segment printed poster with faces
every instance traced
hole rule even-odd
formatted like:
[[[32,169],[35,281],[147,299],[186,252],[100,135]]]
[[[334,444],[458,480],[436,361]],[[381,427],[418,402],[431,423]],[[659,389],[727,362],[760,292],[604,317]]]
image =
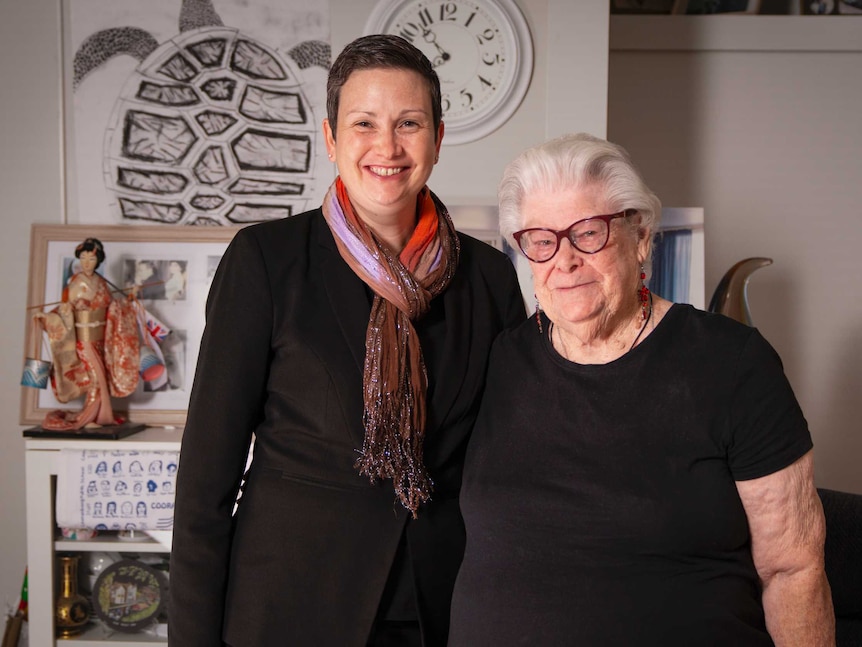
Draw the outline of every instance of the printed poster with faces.
[[[167,531],[172,530],[178,451],[120,451],[63,449],[61,453],[58,477],[56,513],[58,526],[66,528],[90,528],[107,531],[133,530],[146,531]]]

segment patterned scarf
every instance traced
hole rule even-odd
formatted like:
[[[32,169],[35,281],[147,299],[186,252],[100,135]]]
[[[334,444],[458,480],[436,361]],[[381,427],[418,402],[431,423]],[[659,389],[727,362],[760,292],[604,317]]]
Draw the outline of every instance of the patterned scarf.
[[[391,477],[398,500],[416,517],[419,506],[430,499],[433,484],[424,465],[423,444],[425,434],[427,375],[418,336],[411,322],[427,314],[432,299],[443,291],[450,282],[458,263],[460,248],[453,224],[444,206],[426,186],[417,197],[417,224],[405,248],[396,256],[355,213],[339,176],[328,191],[323,204],[324,217],[333,234],[341,256],[351,268],[375,293],[366,334],[366,352],[363,377],[365,437],[356,468],[373,482]]]

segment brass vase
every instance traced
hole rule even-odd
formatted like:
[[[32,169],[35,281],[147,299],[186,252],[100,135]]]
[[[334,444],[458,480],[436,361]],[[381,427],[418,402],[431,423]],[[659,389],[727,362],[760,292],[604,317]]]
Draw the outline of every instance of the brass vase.
[[[73,636],[81,633],[88,622],[90,617],[91,607],[86,597],[78,593],[78,568],[79,556],[59,556],[62,571],[60,585],[60,592],[55,605],[55,627],[58,636],[65,637]]]

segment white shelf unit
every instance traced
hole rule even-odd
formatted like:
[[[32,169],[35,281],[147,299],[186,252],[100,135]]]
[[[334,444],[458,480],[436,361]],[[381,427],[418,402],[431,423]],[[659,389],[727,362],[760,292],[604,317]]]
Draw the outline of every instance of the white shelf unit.
[[[114,633],[106,636],[102,628],[91,623],[84,632],[73,637],[67,638],[57,638],[52,642],[44,644],[71,645],[75,647],[151,647],[155,645],[167,645],[167,638],[148,635],[144,633],[132,634]],[[31,623],[30,632],[30,644],[34,647],[39,643],[33,642],[33,632]]]
[[[97,536],[87,541],[58,539],[54,513],[56,479],[61,449],[179,451],[183,431],[173,428],[151,427],[120,440],[58,439],[26,438],[25,442],[26,466],[26,483],[29,640],[34,647],[45,647],[59,644],[80,647],[138,647],[156,644],[167,645],[167,639],[145,633],[135,634],[114,633],[109,635],[99,626],[91,624],[83,634],[70,638],[56,639],[54,623],[55,574],[55,556],[57,552],[82,553],[104,551],[115,552],[170,553],[170,533],[158,533],[158,540],[146,537],[140,541],[130,541]]]

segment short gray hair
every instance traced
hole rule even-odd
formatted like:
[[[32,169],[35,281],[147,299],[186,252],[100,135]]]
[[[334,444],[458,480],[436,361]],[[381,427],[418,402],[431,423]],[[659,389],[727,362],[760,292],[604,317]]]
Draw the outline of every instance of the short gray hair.
[[[649,189],[624,147],[586,133],[564,135],[526,150],[506,166],[498,189],[499,227],[502,236],[507,243],[514,245],[513,233],[523,228],[522,204],[527,195],[540,191],[550,192],[599,184],[603,189],[612,213],[630,209],[636,210],[640,217],[637,227],[639,236],[647,236],[650,241],[648,257],[644,263],[649,277],[651,266],[652,238],[659,225],[661,210],[661,200]]]

